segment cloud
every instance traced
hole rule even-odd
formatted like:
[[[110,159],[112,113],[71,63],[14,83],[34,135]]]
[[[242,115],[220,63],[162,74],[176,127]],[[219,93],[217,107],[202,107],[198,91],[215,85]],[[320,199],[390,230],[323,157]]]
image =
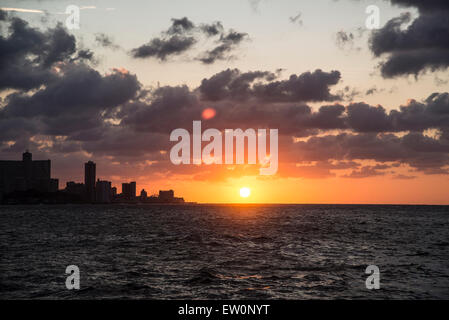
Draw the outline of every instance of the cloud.
[[[3,21],[7,19],[8,17],[8,16],[7,12],[2,9],[0,9],[0,21]]]
[[[166,39],[154,38],[148,43],[132,50],[132,56],[135,58],[142,58],[155,57],[161,60],[161,61],[165,61],[169,56],[178,55],[185,52],[193,46],[197,41],[192,37],[186,37],[174,35]]]
[[[390,176],[396,179],[408,179],[420,174],[449,174],[449,92],[433,93],[423,100],[411,100],[388,112],[382,105],[371,105],[365,102],[344,102],[351,90],[335,91],[331,90],[342,81],[340,72],[318,70],[293,74],[285,78],[277,71],[225,69],[202,80],[197,86],[189,87],[185,85],[143,88],[136,76],[123,68],[115,68],[106,73],[99,72],[88,62],[94,58],[89,49],[80,49],[76,39],[58,26],[43,31],[32,28],[22,20],[0,15],[0,20],[9,27],[0,39],[0,77],[3,90],[13,88],[0,103],[0,155],[19,153],[28,147],[48,157],[66,163],[67,154],[77,159],[95,158],[113,173],[126,175],[125,168],[137,167],[133,171],[146,176],[173,177],[220,181],[233,177],[259,174],[256,166],[217,167],[172,166],[167,154],[172,144],[168,138],[172,129],[183,128],[190,130],[193,120],[199,120],[205,108],[213,109],[215,116],[202,122],[203,130],[207,128],[275,128],[279,129],[279,144],[280,156],[279,177],[325,178],[339,176],[358,178],[377,176]],[[233,30],[225,31],[219,22],[198,26],[190,24],[188,20],[178,19],[161,37],[172,38],[200,34],[217,42],[241,43],[243,37]],[[111,163],[118,163],[118,169]]]
[[[385,109],[381,106],[374,107],[364,103],[351,103],[347,108],[347,121],[348,127],[358,132],[381,132],[390,131],[393,129],[392,122],[386,113]]]
[[[207,79],[203,79],[199,88],[202,95],[203,99],[214,101],[231,98],[245,100],[249,98],[252,92],[251,84],[257,79],[264,80],[273,80],[276,76],[272,73],[263,71],[259,71],[242,73],[237,69],[228,69],[218,73]]]
[[[206,34],[206,35],[211,37],[214,36],[218,35],[223,34],[224,30],[224,28],[221,22],[215,22],[211,24],[204,24],[200,26],[201,31]]]
[[[31,95],[16,93],[9,95],[6,100],[7,104],[3,109],[1,114],[7,117],[34,117],[38,116],[55,117],[64,114],[81,114],[92,111],[96,112],[120,105],[135,97],[140,87],[136,77],[129,74],[124,74],[114,70],[111,74],[103,76],[98,72],[83,64],[77,65],[69,65],[62,69],[63,74],[56,80],[46,84],[45,88],[37,91]]]
[[[30,27],[23,19],[6,17],[3,21],[8,25],[8,32],[0,38],[1,57],[0,68],[0,89],[14,89],[2,102],[0,109],[0,142],[15,141],[14,146],[22,145],[37,135],[64,136],[70,140],[70,136],[86,136],[105,125],[104,120],[117,108],[129,100],[135,98],[141,86],[136,77],[123,70],[115,69],[110,74],[102,75],[86,63],[94,59],[92,51],[78,48],[75,38],[66,32],[60,24],[43,31]],[[7,150],[15,149],[10,144]]]
[[[373,86],[366,90],[365,95],[373,95],[379,92],[383,92],[385,90],[383,89],[379,89],[375,86]]]
[[[8,25],[8,30],[5,34],[0,36],[0,91],[6,89],[20,89],[29,90],[40,86],[55,78],[53,67],[60,63],[77,60],[93,60],[93,55],[91,51],[77,49],[75,37],[71,35],[59,24],[45,31],[41,31],[35,28],[29,26],[28,22],[16,17],[4,17],[2,22]]]
[[[195,27],[194,23],[191,21],[186,17],[179,19],[172,19],[172,24],[170,28],[168,29],[166,33],[172,35],[176,35],[174,34],[180,35],[184,34],[187,32],[192,31]]]
[[[447,1],[441,1],[435,0],[422,2],[410,0],[390,0],[394,4],[410,7],[417,7],[419,10],[419,16],[413,21],[410,13],[405,13],[388,21],[383,28],[373,32],[370,39],[370,48],[376,57],[387,57],[381,62],[380,67],[383,77],[388,78],[407,75],[413,75],[417,76],[421,73],[427,71],[446,70],[449,66],[449,6]]]
[[[192,49],[199,42],[202,37],[211,38],[218,38],[215,41],[216,45],[211,49],[201,52],[195,60],[200,61],[205,64],[211,64],[219,60],[225,60],[231,58],[230,54],[247,36],[247,34],[239,32],[233,30],[225,31],[221,22],[216,22],[209,24],[202,24],[198,27],[186,17],[179,19],[172,19],[172,23],[170,27],[159,36],[152,39],[147,43],[131,50],[131,55],[135,58],[155,58],[165,62],[168,58],[186,53]]]
[[[208,79],[203,79],[199,88],[204,99],[214,101],[222,99],[242,100],[246,100],[253,97],[263,101],[276,102],[293,102],[316,101],[333,101],[338,99],[338,97],[330,93],[330,86],[336,85],[340,79],[340,75],[339,71],[324,72],[320,69],[313,72],[306,72],[299,75],[292,75],[286,80],[275,80],[276,75],[272,73],[261,71],[242,73],[237,69],[228,69],[215,75]]]
[[[198,59],[205,64],[211,64],[219,60],[225,60],[230,58],[229,53],[233,50],[247,37],[247,33],[242,33],[231,31],[227,35],[222,34],[219,41],[219,45],[209,51],[207,51]]]
[[[419,171],[429,174],[448,174],[449,156],[448,157],[449,147],[448,141],[444,140],[438,140],[424,137],[420,134],[411,134],[419,137],[415,143],[408,143],[407,140],[411,138],[409,134],[402,137],[387,133],[383,134],[365,133],[355,134],[343,133],[336,135],[328,135],[317,137],[312,137],[306,141],[297,142],[292,148],[295,158],[304,161],[323,161],[327,160],[350,161],[361,161],[365,160],[374,161],[381,163],[392,162],[399,164],[405,164]]]
[[[410,7],[416,7],[421,11],[431,11],[449,9],[449,4],[447,1],[443,0],[428,0],[424,1],[418,0],[389,0],[392,4],[401,6]]]
[[[352,170],[350,174],[344,175],[341,177],[348,178],[354,178],[358,179],[371,177],[382,176],[386,175],[386,172],[383,170],[390,168],[390,166],[386,165],[376,165],[374,166],[362,166],[358,169],[356,170]]]
[[[95,39],[96,43],[102,47],[109,48],[113,50],[121,49],[120,48],[120,46],[114,43],[114,41],[107,35],[103,33],[99,33],[95,34]]]

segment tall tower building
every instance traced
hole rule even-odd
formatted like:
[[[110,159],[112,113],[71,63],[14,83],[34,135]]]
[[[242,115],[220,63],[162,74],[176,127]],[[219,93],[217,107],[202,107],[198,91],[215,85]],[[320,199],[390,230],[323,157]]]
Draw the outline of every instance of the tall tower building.
[[[130,200],[131,196],[131,191],[130,184],[128,183],[122,183],[122,195],[123,199],[128,200]]]
[[[24,173],[24,182],[25,190],[31,189],[33,187],[32,184],[32,176],[33,168],[32,155],[27,149],[26,151],[22,156],[23,165]]]
[[[96,176],[96,165],[94,162],[90,161],[86,163],[85,164],[85,180],[86,194],[86,200],[91,203],[95,202],[96,196],[95,188]]]
[[[136,182],[130,182],[130,196],[131,200],[135,200],[136,196]]]

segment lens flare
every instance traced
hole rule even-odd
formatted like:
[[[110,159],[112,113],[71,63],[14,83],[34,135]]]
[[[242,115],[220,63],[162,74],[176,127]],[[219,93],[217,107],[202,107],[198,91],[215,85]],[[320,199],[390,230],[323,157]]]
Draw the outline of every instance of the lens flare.
[[[204,109],[202,113],[202,117],[204,120],[208,120],[214,117],[215,117],[216,113],[215,109],[211,108],[207,108],[205,109]]]

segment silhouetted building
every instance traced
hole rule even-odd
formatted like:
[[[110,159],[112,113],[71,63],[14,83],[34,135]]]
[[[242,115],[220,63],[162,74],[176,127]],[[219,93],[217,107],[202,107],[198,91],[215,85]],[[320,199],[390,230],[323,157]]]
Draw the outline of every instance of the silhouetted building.
[[[174,191],[172,190],[165,191],[161,190],[159,192],[159,200],[166,202],[170,202],[173,201],[174,197]]]
[[[49,187],[46,189],[50,192],[57,192],[59,189],[59,179],[51,179],[47,182],[49,183]]]
[[[117,188],[116,187],[112,187],[111,190],[113,199],[114,198],[117,196]]]
[[[185,203],[184,199],[180,197],[175,197],[174,195],[174,191],[172,190],[160,190],[158,195],[153,195],[147,198],[145,202],[148,203]]]
[[[96,184],[96,202],[101,203],[109,203],[112,201],[112,197],[111,182],[107,181],[102,181],[98,180]]]
[[[128,183],[122,183],[122,194],[121,194],[123,199],[126,200],[130,200],[131,194],[130,188],[130,184]]]
[[[136,182],[130,182],[130,188],[131,198],[133,201],[136,197]]]
[[[136,199],[136,182],[132,182],[128,183],[122,183],[122,198],[125,200],[130,200],[132,201]]]
[[[95,202],[96,198],[95,188],[96,174],[96,165],[94,162],[90,161],[86,163],[85,164],[85,179],[86,197],[86,201],[91,202]]]
[[[140,193],[140,200],[143,201],[147,200],[147,198],[148,196],[146,191],[144,190],[146,189],[142,189]]]
[[[51,179],[51,160],[46,160],[32,161],[32,154],[27,151],[23,154],[22,161],[16,161],[0,160],[0,194],[7,194],[16,191],[22,191],[33,190],[41,192],[54,192],[58,191],[58,187],[59,179]]]
[[[84,195],[86,191],[85,186],[83,183],[78,183],[71,181],[66,183],[66,187],[65,189],[66,193],[75,195],[79,195],[80,197]]]

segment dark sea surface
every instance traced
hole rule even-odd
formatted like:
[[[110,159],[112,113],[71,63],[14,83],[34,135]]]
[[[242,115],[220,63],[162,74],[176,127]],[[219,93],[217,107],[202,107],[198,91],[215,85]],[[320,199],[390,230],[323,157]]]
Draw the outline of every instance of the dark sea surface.
[[[0,298],[65,299],[108,299],[112,298],[153,299],[373,299],[414,299],[449,298],[449,207],[441,206],[277,205],[246,206],[206,205],[111,205],[107,206],[45,205],[39,206],[0,206]],[[81,275],[81,290],[67,290],[65,286],[65,270],[68,265],[78,265]],[[368,290],[365,285],[367,265],[377,265],[380,270],[380,290]]]

